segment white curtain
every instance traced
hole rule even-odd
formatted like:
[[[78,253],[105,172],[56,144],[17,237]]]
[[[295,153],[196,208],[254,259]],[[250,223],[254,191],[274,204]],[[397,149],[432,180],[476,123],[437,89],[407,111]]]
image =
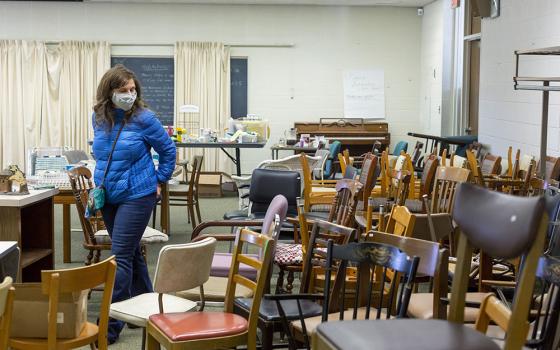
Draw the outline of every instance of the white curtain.
[[[201,42],[176,42],[175,50],[175,125],[181,127],[194,125],[185,121],[189,118],[199,122],[199,128],[207,128],[217,131],[219,136],[223,135],[224,129],[230,114],[230,50],[221,43]],[[204,154],[204,171],[223,171],[232,174],[233,164],[219,149],[189,149],[181,152],[179,156],[188,158],[194,154]],[[188,115],[179,112],[179,107],[186,104],[197,105],[200,109],[199,113]],[[187,130],[188,134],[198,134],[200,130]],[[229,149],[230,153],[235,154],[234,149]]]
[[[11,164],[18,164],[22,170],[25,164],[25,154],[27,146],[40,144],[41,115],[42,87],[44,75],[45,51],[45,43],[30,41],[0,40],[0,165],[2,169]]]
[[[4,167],[10,164],[19,164],[22,168],[25,163],[25,153],[27,149],[34,147],[66,146],[87,151],[89,147],[87,142],[92,136],[91,116],[97,85],[102,75],[110,66],[110,45],[106,42],[82,42],[70,41],[48,46],[41,42],[11,41],[0,41],[1,54],[0,63],[2,75],[0,79],[0,166]]]

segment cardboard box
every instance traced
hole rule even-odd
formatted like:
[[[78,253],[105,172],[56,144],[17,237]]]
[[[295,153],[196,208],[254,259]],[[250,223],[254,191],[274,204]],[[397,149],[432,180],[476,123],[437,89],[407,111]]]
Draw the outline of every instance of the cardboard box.
[[[201,172],[199,180],[198,193],[200,197],[223,197],[222,188],[222,173],[218,172]]]
[[[11,328],[11,337],[47,338],[48,330],[48,308],[49,300],[48,296],[42,293],[40,283],[21,283],[19,284],[14,284],[15,292],[13,314]],[[57,320],[58,325],[57,330],[57,338],[67,339],[77,337],[81,332],[87,321],[87,300],[88,290],[81,292],[62,294],[59,297]]]

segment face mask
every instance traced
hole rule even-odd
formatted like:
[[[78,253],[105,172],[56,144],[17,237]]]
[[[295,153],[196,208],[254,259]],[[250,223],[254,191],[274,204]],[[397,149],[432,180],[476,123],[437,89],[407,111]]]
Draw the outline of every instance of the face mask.
[[[137,96],[136,92],[128,93],[120,93],[114,92],[112,97],[112,101],[117,107],[122,109],[125,111],[129,111],[132,107],[135,101]]]

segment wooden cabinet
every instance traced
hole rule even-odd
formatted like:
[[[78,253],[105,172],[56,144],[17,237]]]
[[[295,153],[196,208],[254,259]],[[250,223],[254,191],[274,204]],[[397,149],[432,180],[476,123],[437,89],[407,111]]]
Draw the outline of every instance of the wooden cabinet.
[[[54,207],[53,196],[59,193],[57,189],[32,191],[30,194],[21,196],[11,195],[0,195],[0,241],[17,241],[21,250],[20,269],[20,281],[25,282],[41,282],[41,270],[54,269]]]

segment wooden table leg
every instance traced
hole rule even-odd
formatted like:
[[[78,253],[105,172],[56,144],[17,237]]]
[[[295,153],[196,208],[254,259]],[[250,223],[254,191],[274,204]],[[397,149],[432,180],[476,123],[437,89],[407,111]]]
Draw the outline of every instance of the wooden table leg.
[[[63,204],[63,263],[71,263],[71,241],[70,212],[70,204]]]
[[[168,185],[169,184],[165,183],[161,185],[161,210],[160,223],[162,232],[168,235],[170,234],[169,219],[169,196]]]

